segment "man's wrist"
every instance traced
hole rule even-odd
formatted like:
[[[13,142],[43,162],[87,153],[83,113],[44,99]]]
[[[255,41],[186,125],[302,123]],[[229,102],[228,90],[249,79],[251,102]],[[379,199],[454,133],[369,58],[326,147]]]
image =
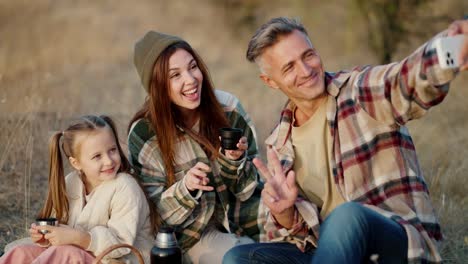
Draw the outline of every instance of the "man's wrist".
[[[279,213],[272,213],[272,215],[275,221],[280,225],[287,229],[290,229],[294,224],[294,219],[295,207],[294,205],[284,210],[283,212]]]
[[[274,216],[285,217],[290,217],[294,215],[295,207],[294,205],[286,209],[279,213],[273,215],[276,215]]]

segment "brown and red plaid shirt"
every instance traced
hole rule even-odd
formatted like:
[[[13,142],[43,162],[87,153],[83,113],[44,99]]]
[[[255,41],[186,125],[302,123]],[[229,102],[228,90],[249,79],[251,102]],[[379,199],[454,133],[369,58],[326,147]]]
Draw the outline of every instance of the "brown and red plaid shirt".
[[[422,116],[432,107],[441,102],[447,94],[449,89],[448,83],[455,77],[455,71],[440,69],[432,39],[402,61],[381,66],[356,68],[352,70],[325,74],[326,89],[332,100],[327,101],[327,122],[330,135],[329,146],[332,151],[330,165],[333,172],[333,177],[339,191],[345,200],[358,202],[401,224],[406,231],[408,238],[408,259],[409,263],[426,262],[440,262],[441,258],[438,252],[437,242],[442,239],[439,223],[429,198],[427,186],[423,178],[413,143],[405,123]],[[291,229],[287,230],[276,223],[269,213],[269,209],[264,204],[260,206],[260,219],[264,226],[261,236],[261,241],[288,241],[297,245],[300,249],[305,250],[308,242],[315,247],[319,234],[320,218],[315,205],[300,196],[295,205],[298,212],[295,217],[296,223]],[[280,122],[265,143],[274,147],[278,152],[284,171],[292,169],[295,155],[291,139],[291,129],[294,104],[290,101],[282,112]]]

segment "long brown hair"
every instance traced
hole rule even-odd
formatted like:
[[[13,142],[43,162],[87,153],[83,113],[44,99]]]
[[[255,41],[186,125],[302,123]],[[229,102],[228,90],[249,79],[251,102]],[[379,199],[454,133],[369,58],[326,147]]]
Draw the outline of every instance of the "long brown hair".
[[[115,124],[110,117],[104,115],[98,116],[87,115],[78,119],[69,126],[66,130],[55,132],[50,141],[49,146],[49,180],[48,185],[49,187],[46,201],[38,216],[38,217],[43,218],[54,216],[62,223],[67,223],[69,216],[69,205],[66,190],[65,178],[61,150],[67,158],[71,157],[75,157],[79,155],[79,142],[75,142],[79,133],[95,131],[100,128],[109,127],[113,133],[121,160],[121,163],[118,172],[123,172],[131,175],[136,179],[131,170],[131,166],[122,149],[119,143],[119,139]],[[155,233],[160,220],[152,201],[146,196],[149,203],[151,225]],[[60,138],[62,141],[60,145]]]
[[[218,137],[218,132],[219,128],[229,126],[229,124],[222,107],[215,96],[214,89],[209,73],[206,66],[200,57],[191,47],[188,43],[181,41],[173,44],[166,48],[159,56],[155,62],[148,95],[141,109],[134,115],[129,124],[128,131],[136,120],[143,118],[147,119],[150,123],[152,128],[156,134],[158,143],[161,150],[163,161],[166,171],[167,182],[166,185],[168,187],[175,183],[174,167],[175,155],[175,145],[177,138],[182,135],[178,128],[179,126],[202,147],[210,159],[216,158],[220,144]],[[169,58],[179,49],[183,49],[192,55],[203,75],[201,101],[197,111],[200,127],[199,133],[194,132],[184,124],[184,118],[175,104],[173,104],[169,96]]]

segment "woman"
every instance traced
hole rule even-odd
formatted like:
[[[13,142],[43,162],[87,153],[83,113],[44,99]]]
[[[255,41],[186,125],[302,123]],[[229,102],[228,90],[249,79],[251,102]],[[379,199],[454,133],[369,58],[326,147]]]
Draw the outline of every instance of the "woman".
[[[251,161],[258,154],[253,124],[236,97],[226,92],[214,90],[206,67],[201,59],[188,43],[177,37],[151,31],[135,44],[134,61],[142,83],[148,94],[146,101],[130,122],[128,143],[130,154],[130,160],[150,197],[155,203],[164,224],[174,227],[178,241],[184,253],[184,263],[221,263],[224,253],[235,245],[253,242],[252,238],[258,241],[257,211],[260,195],[258,178],[256,169]],[[243,136],[237,144],[238,150],[220,150],[219,129],[223,127],[234,127],[243,129]]]

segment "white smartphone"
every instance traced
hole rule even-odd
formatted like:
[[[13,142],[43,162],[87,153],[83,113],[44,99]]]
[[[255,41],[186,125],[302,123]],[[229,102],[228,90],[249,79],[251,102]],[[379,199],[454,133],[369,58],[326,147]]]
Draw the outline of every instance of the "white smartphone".
[[[445,69],[458,68],[460,65],[459,56],[461,49],[462,44],[465,39],[465,35],[455,35],[455,36],[440,38],[435,40],[434,45],[435,45],[440,66]]]

